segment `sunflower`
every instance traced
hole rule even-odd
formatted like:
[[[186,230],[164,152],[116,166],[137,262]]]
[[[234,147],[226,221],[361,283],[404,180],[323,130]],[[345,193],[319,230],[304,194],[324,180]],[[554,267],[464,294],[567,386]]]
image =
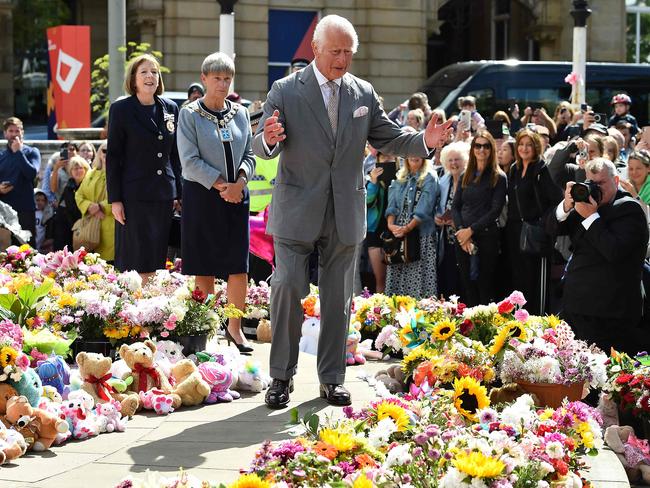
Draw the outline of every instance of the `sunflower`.
[[[77,300],[70,294],[66,292],[62,294],[61,295],[58,300],[57,303],[59,307],[72,306],[76,305]]]
[[[491,355],[496,355],[502,350],[504,346],[509,340],[514,338],[523,341],[527,341],[527,333],[522,323],[515,321],[510,321],[500,328],[489,351]]]
[[[353,435],[333,429],[322,429],[319,436],[321,441],[333,447],[340,452],[345,452],[354,449],[357,443]]]
[[[313,451],[322,456],[326,457],[327,459],[334,460],[338,454],[338,451],[332,446],[322,441],[318,441],[313,447]]]
[[[554,315],[549,315],[551,316],[546,317],[549,328],[550,327],[554,329],[562,322],[558,317]]]
[[[0,349],[0,365],[3,368],[10,365],[14,365],[17,357],[18,353],[15,349],[9,346],[5,346]]]
[[[404,431],[410,422],[410,418],[407,412],[401,407],[393,403],[384,401],[377,406],[377,420],[378,422],[386,418],[391,418],[394,422],[399,432]]]
[[[413,297],[396,295],[392,297],[394,305],[394,309],[399,311],[400,309],[410,310],[415,307],[416,301]]]
[[[479,451],[474,451],[469,453],[465,452],[458,453],[451,463],[460,471],[474,478],[495,478],[503,472],[506,466],[502,461],[494,457],[486,456]]]
[[[426,360],[430,360],[434,358],[435,354],[434,352],[421,346],[415,348],[404,357],[402,361],[402,371],[410,377],[417,366]]]
[[[473,421],[477,421],[476,411],[487,407],[490,403],[485,386],[484,388],[478,381],[471,377],[464,377],[454,379],[454,389],[453,398],[454,404],[458,412],[469,420]]]
[[[456,324],[449,320],[444,320],[435,324],[432,333],[432,337],[440,341],[445,341],[454,335],[456,328]]]
[[[357,477],[354,482],[352,486],[352,488],[372,488],[373,484],[371,480],[367,477],[365,473],[361,472]]]
[[[238,478],[236,482],[228,486],[231,488],[269,488],[271,487],[270,483],[262,479],[256,474],[244,474]]]

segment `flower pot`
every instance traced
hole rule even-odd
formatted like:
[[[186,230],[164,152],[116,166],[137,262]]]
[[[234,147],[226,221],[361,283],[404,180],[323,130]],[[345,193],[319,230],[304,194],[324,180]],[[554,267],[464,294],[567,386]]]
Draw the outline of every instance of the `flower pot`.
[[[206,349],[207,339],[207,335],[197,335],[195,336],[179,336],[174,338],[173,340],[179,343],[183,348],[183,354],[187,356]]]
[[[583,390],[584,382],[567,385],[547,383],[532,383],[521,381],[516,382],[525,392],[536,395],[539,400],[539,406],[544,406],[552,408],[558,408],[565,397],[570,401],[577,401],[581,399]]]
[[[261,342],[265,342],[270,343],[272,338],[272,332],[270,320],[266,319],[261,319],[257,328],[257,340]]]

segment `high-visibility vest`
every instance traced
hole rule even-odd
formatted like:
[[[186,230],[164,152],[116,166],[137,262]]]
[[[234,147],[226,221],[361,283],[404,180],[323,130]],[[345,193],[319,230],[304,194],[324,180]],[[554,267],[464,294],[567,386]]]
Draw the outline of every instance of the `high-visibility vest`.
[[[255,174],[252,179],[248,182],[248,187],[250,195],[250,212],[261,212],[270,204],[277,171],[279,156],[273,159],[266,160],[256,157],[256,165]]]

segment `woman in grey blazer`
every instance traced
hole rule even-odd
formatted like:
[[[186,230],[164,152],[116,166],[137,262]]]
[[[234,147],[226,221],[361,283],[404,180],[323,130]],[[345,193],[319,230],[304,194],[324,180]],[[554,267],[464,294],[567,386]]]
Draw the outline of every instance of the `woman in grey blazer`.
[[[227,280],[227,302],[244,311],[247,282],[249,239],[249,197],[247,183],[254,173],[255,161],[251,148],[251,134],[249,114],[245,108],[226,99],[235,71],[233,59],[218,51],[206,57],[202,65],[201,81],[206,88],[205,96],[185,106],[181,109],[178,133],[178,147],[183,177],[183,207],[181,227],[183,274],[195,275],[196,287],[206,294],[214,293],[214,276]],[[241,319],[230,318],[225,334],[229,342],[234,342],[240,352],[252,352],[241,331]]]

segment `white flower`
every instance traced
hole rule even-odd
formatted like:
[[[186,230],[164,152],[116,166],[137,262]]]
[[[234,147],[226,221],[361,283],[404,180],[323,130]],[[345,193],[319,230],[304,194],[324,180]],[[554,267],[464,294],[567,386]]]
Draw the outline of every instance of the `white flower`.
[[[395,465],[402,465],[406,464],[412,460],[412,456],[409,452],[410,444],[400,444],[389,451],[387,455],[386,460],[384,467],[389,468]]]
[[[480,478],[473,478],[470,484],[471,488],[488,488],[488,485]]]
[[[0,382],[6,381],[8,377],[8,375],[3,373],[4,374],[0,374]]]
[[[564,450],[562,444],[558,441],[551,441],[546,445],[545,450],[546,454],[552,459],[561,459],[564,455]]]
[[[393,420],[389,418],[384,418],[375,427],[368,432],[368,442],[372,447],[377,448],[384,446],[389,442],[390,435],[397,430],[396,426]]]
[[[11,365],[7,365],[3,370],[6,375],[11,374],[13,371],[13,367]]]
[[[443,477],[440,481],[440,488],[459,488],[471,486],[464,482],[466,475],[462,473],[455,468],[451,466],[447,471]]]

